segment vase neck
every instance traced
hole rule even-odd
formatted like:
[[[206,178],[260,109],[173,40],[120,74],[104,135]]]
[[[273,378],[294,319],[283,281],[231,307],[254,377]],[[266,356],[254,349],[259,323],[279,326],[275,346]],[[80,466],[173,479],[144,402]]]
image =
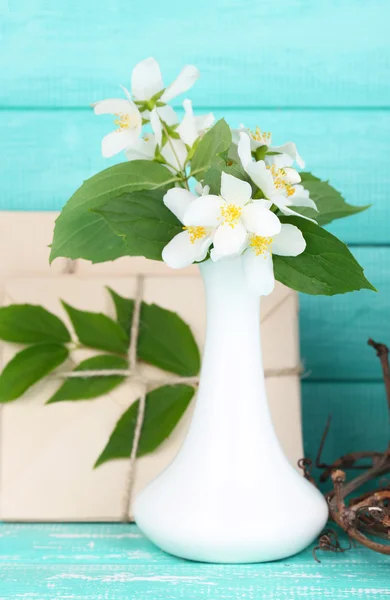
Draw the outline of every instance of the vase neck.
[[[226,413],[229,409],[236,410],[236,402],[253,408],[258,414],[261,404],[266,406],[260,339],[260,299],[249,290],[244,276],[241,257],[214,262],[208,261],[200,266],[205,288],[207,316],[205,344],[198,401],[199,404],[206,402],[209,409],[211,404],[222,409]]]
[[[241,259],[239,257],[214,263],[210,261],[205,262],[200,267],[205,286],[207,315],[206,335],[200,382],[194,415],[185,447],[200,443],[205,456],[214,450],[216,434],[219,440],[219,451],[224,452],[233,447],[242,449],[250,443],[253,450],[277,445],[266,398],[260,340],[260,299],[248,289],[244,276]]]
[[[202,264],[200,268],[204,283],[207,309],[207,324],[206,345],[218,344],[218,349],[232,356],[235,352],[233,346],[243,340],[251,346],[247,348],[240,348],[240,352],[248,356],[253,356],[261,365],[260,334],[260,298],[248,289],[243,270],[241,257],[230,258],[214,263],[210,260]],[[226,340],[226,345],[221,349],[221,338]]]

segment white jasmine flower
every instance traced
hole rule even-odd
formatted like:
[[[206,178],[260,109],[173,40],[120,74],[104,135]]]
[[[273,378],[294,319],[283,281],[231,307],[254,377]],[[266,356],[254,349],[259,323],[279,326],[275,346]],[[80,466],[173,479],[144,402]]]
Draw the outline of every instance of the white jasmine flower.
[[[220,196],[210,195],[199,197],[191,203],[184,214],[183,223],[187,226],[199,226],[213,229],[213,249],[211,257],[214,261],[223,257],[233,255],[241,252],[247,243],[248,233],[271,236],[280,231],[280,222],[276,215],[269,210],[270,203],[262,200],[253,201],[251,197],[251,188],[250,184],[223,172],[221,180],[221,189]]]
[[[185,113],[183,119],[175,130],[180,138],[170,137],[163,142],[163,136],[164,130],[162,120],[166,122],[161,113],[162,109],[158,108],[153,109],[150,113],[150,123],[154,134],[155,148],[158,144],[161,154],[169,166],[177,170],[183,170],[187,160],[188,154],[188,150],[192,147],[194,143],[214,122],[214,117],[212,113],[196,117],[193,113],[191,101],[187,99],[183,103]],[[167,125],[173,125],[177,123],[176,119],[176,123],[168,122]]]
[[[300,230],[296,227],[290,224],[282,224],[281,229],[279,233],[270,237],[255,235],[249,237],[248,247],[243,256],[243,266],[245,274],[249,286],[257,295],[267,295],[271,293],[274,288],[275,282],[273,266],[272,254],[283,256],[297,256],[305,250],[306,243]]]
[[[267,146],[267,151],[276,154],[266,154],[264,160],[267,165],[274,165],[277,167],[293,166],[294,160],[300,168],[304,168],[305,164],[298,152],[296,146],[293,142],[288,142],[280,146],[272,146],[272,133],[263,131],[258,126],[254,131],[241,125],[240,128],[232,131],[233,142],[238,145],[240,138],[240,133],[244,132],[247,134],[250,140],[251,153],[256,153],[256,150],[260,147]]]
[[[113,114],[116,118],[114,122],[117,127],[115,131],[105,136],[102,142],[102,154],[106,157],[110,157],[124,150],[128,152],[129,161],[137,158],[154,157],[152,138],[140,139],[142,126],[142,118],[148,119],[151,111],[157,106],[158,115],[169,125],[175,125],[178,121],[177,116],[172,107],[165,105],[168,101],[190,89],[199,77],[198,69],[190,65],[185,66],[171,85],[164,89],[164,85],[159,65],[154,58],[150,57],[140,62],[134,67],[131,78],[131,93],[123,87],[127,99],[110,99],[97,102],[94,107],[95,114]]]
[[[132,72],[131,81],[132,95],[135,101],[146,103],[161,92],[162,93],[158,100],[165,104],[177,96],[189,90],[195,83],[199,76],[199,72],[197,68],[191,65],[186,65],[179,74],[177,78],[165,89],[159,65],[152,56],[136,64]]]
[[[185,231],[179,234],[163,249],[163,260],[175,269],[204,259],[212,242],[214,244],[211,253],[212,261],[241,253],[247,245],[249,236],[253,234],[270,237],[280,232],[281,224],[276,215],[269,210],[271,202],[263,200],[251,200],[251,187],[248,183],[222,172],[220,196],[208,194],[196,197],[187,191],[185,198],[182,190],[169,190],[164,198],[164,202],[183,224]],[[182,202],[178,201],[182,195]]]
[[[163,249],[162,255],[163,261],[172,268],[177,269],[183,268],[193,263],[204,260],[207,255],[210,246],[212,242],[212,229],[204,227],[190,227],[184,226],[182,232],[176,235]],[[182,224],[184,221],[184,216],[187,209],[197,198],[193,193],[181,188],[172,188],[164,195],[164,203],[178,219]]]
[[[298,206],[309,207],[317,211],[316,205],[302,185],[297,185],[301,180],[299,173],[290,167],[281,168],[274,165],[268,165],[263,161],[253,161],[252,157],[249,137],[245,132],[241,132],[238,147],[238,153],[243,167],[253,181],[260,189],[268,200],[269,200],[279,208],[283,214],[298,216],[307,219],[289,207],[294,206]]]
[[[114,123],[118,128],[104,137],[102,141],[102,153],[104,157],[110,157],[137,144],[141,135],[142,123],[142,117],[140,112],[134,102],[129,97],[126,99],[109,99],[97,102],[94,106],[94,111],[96,115],[107,114],[111,114],[115,116]]]

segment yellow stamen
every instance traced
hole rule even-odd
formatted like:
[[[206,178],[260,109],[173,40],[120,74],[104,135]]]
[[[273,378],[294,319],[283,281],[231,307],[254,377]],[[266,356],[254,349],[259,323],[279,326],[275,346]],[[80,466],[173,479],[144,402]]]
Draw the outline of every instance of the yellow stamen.
[[[286,184],[286,190],[287,194],[289,197],[295,194],[296,189],[295,188],[292,184]]]
[[[257,256],[264,255],[264,259],[268,253],[272,253],[272,250],[271,250],[273,238],[271,237],[265,237],[254,235],[250,237],[249,245],[253,250]]]
[[[236,226],[239,221],[242,213],[242,208],[234,204],[227,204],[222,206],[220,210],[221,210],[221,218],[224,222],[226,224],[233,228]]]
[[[115,113],[115,114],[118,118],[114,120],[114,124],[118,127],[117,131],[121,131],[132,128],[136,127],[137,123],[137,118],[134,116],[130,115],[126,113]]]
[[[200,240],[206,236],[206,228],[201,226],[184,226],[183,229],[187,231],[189,235],[191,243],[194,244],[196,240]]]
[[[265,167],[271,172],[274,179],[274,184],[276,188],[282,190],[286,192],[287,196],[292,196],[295,192],[295,187],[290,183],[286,180],[287,174],[284,168],[278,168],[274,165]]]
[[[271,132],[264,132],[257,126],[256,125],[256,129],[251,131],[251,135],[254,140],[260,142],[264,143],[266,145],[270,145],[272,136]]]

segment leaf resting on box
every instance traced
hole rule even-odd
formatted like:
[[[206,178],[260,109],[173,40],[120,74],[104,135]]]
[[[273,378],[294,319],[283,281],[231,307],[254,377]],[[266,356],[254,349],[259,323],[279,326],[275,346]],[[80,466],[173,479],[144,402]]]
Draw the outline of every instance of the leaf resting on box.
[[[66,401],[87,400],[96,398],[110,392],[124,381],[125,377],[112,375],[108,376],[95,376],[83,378],[69,378],[63,384],[48,401],[47,404],[57,403],[61,401]],[[82,361],[73,371],[78,372],[87,370],[128,369],[128,364],[127,360],[119,356],[111,355],[100,355]]]
[[[156,389],[146,395],[145,411],[141,435],[137,453],[137,457],[153,452],[171,433],[185,412],[195,392],[193,387],[185,385],[167,385]],[[95,463],[95,468],[108,461],[121,458],[129,459],[132,447],[139,406],[139,399],[126,410],[119,420],[105,448]]]
[[[68,343],[71,339],[70,334],[63,322],[55,315],[38,305],[24,304],[16,304],[0,308],[0,339],[10,342],[30,344],[47,342]]]
[[[5,403],[19,398],[27,389],[54,370],[58,366],[64,362],[68,356],[68,349],[62,345],[53,343],[43,343],[28,347],[15,355],[5,367],[0,376],[0,402]]]
[[[79,310],[62,301],[64,307],[69,316],[79,341],[85,346],[119,354],[126,354],[128,347],[128,338],[120,325],[115,321],[103,313],[98,313]]]
[[[141,306],[141,311],[137,355],[139,359],[167,371],[183,376],[194,376],[198,374],[200,369],[200,353],[190,327],[174,312],[165,309],[155,304],[147,304],[143,302]],[[134,300],[121,297],[113,289],[108,288],[115,304],[118,323],[122,326],[127,335],[129,334],[134,306]]]

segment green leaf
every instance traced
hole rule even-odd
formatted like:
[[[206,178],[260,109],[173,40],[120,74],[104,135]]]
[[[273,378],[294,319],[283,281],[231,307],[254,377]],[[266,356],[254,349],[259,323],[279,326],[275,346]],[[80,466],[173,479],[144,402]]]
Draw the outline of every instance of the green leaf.
[[[5,403],[17,399],[29,388],[52,371],[66,360],[68,356],[68,352],[67,348],[59,344],[51,343],[43,343],[28,347],[15,355],[3,370],[0,376],[0,402]]]
[[[125,376],[113,376],[96,376],[81,378],[69,378],[63,384],[48,401],[47,404],[63,401],[69,401],[93,399],[108,393],[124,381]],[[84,360],[74,370],[76,372],[90,370],[121,369],[127,369],[128,365],[127,360],[121,357],[112,355],[100,355]]]
[[[154,304],[150,305],[143,303],[141,313],[141,320],[138,343],[138,355],[140,359],[164,370],[183,376],[196,376],[200,369],[200,356],[198,348],[190,328],[177,314]]]
[[[138,448],[137,457],[143,456],[154,451],[172,432],[187,408],[195,392],[193,387],[185,385],[167,385],[156,389],[146,395],[145,411],[142,430]],[[95,463],[95,468],[110,460],[130,457],[139,407],[139,400],[136,400],[120,418],[105,448]]]
[[[62,301],[64,307],[68,314],[80,342],[85,346],[120,354],[126,354],[128,349],[128,339],[125,333],[119,324],[104,314],[79,310]]]
[[[367,209],[371,205],[360,206],[356,206],[348,204],[340,193],[326,181],[321,180],[307,171],[300,174],[304,188],[309,191],[311,199],[317,204],[318,212],[310,208],[302,207],[292,207],[298,212],[303,215],[316,220],[318,224],[323,226],[337,219],[353,215],[361,212]]]
[[[137,356],[141,360],[164,370],[183,376],[194,376],[198,374],[200,369],[200,355],[198,347],[190,328],[176,313],[165,309],[157,305],[142,303],[141,309]],[[129,334],[134,306],[134,301],[120,296],[109,288],[110,293],[115,303],[118,321],[122,326],[127,335]]]
[[[31,343],[53,342],[64,343],[71,341],[70,335],[67,329],[61,320],[53,314],[40,306],[28,304],[16,304],[0,308],[0,339],[10,342],[30,344]]]
[[[228,160],[227,162],[222,161],[213,165],[205,174],[202,183],[209,186],[211,194],[220,194],[221,186],[221,181],[222,171],[251,184],[251,181],[241,165]]]
[[[111,288],[107,287],[108,292],[109,292],[114,303],[116,313],[116,317],[117,321],[121,326],[129,339],[130,335],[130,330],[132,322],[134,306],[134,300],[132,299],[125,298],[121,296]]]
[[[52,262],[56,257],[81,258],[87,259],[95,263],[113,260],[128,253],[123,239],[115,234],[103,217],[92,210],[96,209],[123,193],[129,193],[139,190],[162,188],[164,191],[178,179],[165,167],[152,161],[135,160],[123,163],[110,167],[87,180],[81,186],[69,200],[56,221],[50,259]]]
[[[221,119],[206,133],[197,146],[191,161],[191,176],[201,179],[207,170],[214,164],[222,161],[220,154],[228,150],[232,141],[231,131],[225,120]]]
[[[300,292],[311,294],[334,295],[363,289],[376,290],[365,277],[362,268],[355,259],[345,244],[333,235],[314,223],[310,222],[299,217],[279,218],[284,223],[290,223],[296,226],[301,230],[307,245],[305,251],[297,257],[292,257],[273,255],[275,278],[287,286]]]
[[[169,209],[163,203],[161,193],[145,192],[138,192],[130,194],[123,194],[110,201],[97,211],[107,222],[115,233],[123,239],[126,246],[126,255],[135,256],[143,256],[150,259],[162,260],[161,254],[164,247],[176,234],[182,232],[182,225]]]

